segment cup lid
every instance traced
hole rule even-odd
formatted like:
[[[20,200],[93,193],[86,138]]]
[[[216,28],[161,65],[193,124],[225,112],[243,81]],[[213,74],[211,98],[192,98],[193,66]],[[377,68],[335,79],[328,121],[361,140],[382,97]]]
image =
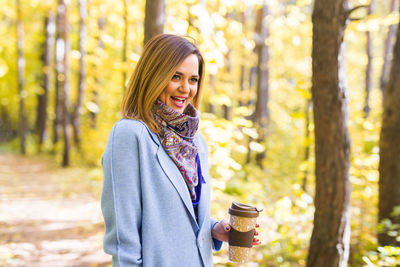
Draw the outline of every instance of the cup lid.
[[[263,211],[256,208],[256,207],[244,204],[234,201],[233,201],[230,209],[229,210],[229,214],[236,216],[245,217],[250,217],[252,218],[257,217],[259,216],[259,212]]]

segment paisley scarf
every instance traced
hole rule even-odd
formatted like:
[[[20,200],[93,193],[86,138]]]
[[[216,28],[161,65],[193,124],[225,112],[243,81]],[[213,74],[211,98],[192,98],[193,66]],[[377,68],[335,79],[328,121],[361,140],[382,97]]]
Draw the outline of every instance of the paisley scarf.
[[[152,108],[153,115],[162,130],[157,135],[164,149],[176,165],[181,173],[188,188],[191,196],[192,201],[196,200],[196,195],[195,188],[198,184],[198,176],[196,160],[198,149],[193,142],[194,137],[197,131],[199,122],[199,112],[190,104],[188,105],[183,113],[178,112],[164,104],[160,100],[156,100]]]

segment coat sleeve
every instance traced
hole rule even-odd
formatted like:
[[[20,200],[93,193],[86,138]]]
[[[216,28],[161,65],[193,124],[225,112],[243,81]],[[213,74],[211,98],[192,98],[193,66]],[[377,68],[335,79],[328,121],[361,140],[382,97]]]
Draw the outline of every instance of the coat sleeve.
[[[106,150],[103,155],[102,160],[102,164],[104,175],[104,182],[101,202],[103,215],[105,222],[106,231],[104,239],[104,251],[112,255],[113,261],[113,266],[142,266],[141,233],[141,220],[142,212],[139,159],[139,141],[143,128],[136,124],[137,127],[133,127],[125,121],[119,121],[114,127],[110,135]]]
[[[217,239],[213,238],[212,239],[212,246],[213,250],[218,251],[222,248],[223,242]],[[212,218],[210,218],[210,231],[212,234],[212,230],[215,224],[219,222],[216,219]]]

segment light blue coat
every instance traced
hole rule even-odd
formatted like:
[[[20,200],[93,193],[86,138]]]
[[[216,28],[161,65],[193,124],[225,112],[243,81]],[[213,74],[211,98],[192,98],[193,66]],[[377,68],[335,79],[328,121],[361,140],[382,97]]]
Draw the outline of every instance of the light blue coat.
[[[212,248],[218,250],[222,247],[222,242],[211,238],[211,228],[217,222],[210,217],[210,180],[208,162],[208,153],[206,143],[198,132],[195,138],[195,143],[198,147],[202,171],[206,183],[202,187],[201,197],[198,209],[198,224],[196,220],[189,192],[180,172],[163,148],[156,134],[150,131],[142,121],[122,119],[116,123],[111,131],[106,149],[102,158],[102,164],[104,175],[104,184],[101,203],[106,229],[104,240],[104,251],[112,256],[114,266],[175,267],[183,267],[212,266]]]

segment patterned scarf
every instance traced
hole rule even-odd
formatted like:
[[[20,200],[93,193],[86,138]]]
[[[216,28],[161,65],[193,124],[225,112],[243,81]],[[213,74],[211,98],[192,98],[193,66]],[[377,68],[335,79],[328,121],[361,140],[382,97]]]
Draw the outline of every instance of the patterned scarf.
[[[196,195],[195,188],[198,184],[198,176],[196,160],[198,149],[193,142],[194,137],[197,131],[199,122],[199,112],[190,103],[185,109],[184,113],[177,112],[157,99],[152,108],[152,112],[156,121],[161,127],[161,131],[157,134],[164,149],[177,166],[183,177],[189,190],[192,200],[196,200]]]

